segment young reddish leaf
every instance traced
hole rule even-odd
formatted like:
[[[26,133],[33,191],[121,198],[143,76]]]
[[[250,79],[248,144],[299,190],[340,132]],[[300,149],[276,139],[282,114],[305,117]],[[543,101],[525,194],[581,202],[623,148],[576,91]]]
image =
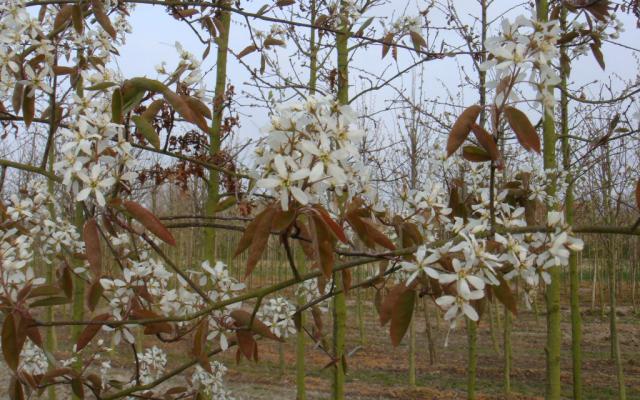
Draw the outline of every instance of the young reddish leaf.
[[[52,297],[45,298],[32,302],[30,305],[31,308],[43,307],[48,306],[68,304],[71,302],[70,298],[62,296],[54,296]]]
[[[84,20],[82,14],[82,8],[77,4],[76,4],[72,6],[72,12],[71,14],[73,26],[76,31],[79,35],[82,35],[84,31]]]
[[[160,147],[160,138],[153,125],[146,119],[141,116],[134,116],[131,118],[135,124],[137,129],[142,135],[154,148],[159,149]]]
[[[494,137],[490,134],[482,127],[474,123],[472,126],[472,130],[474,133],[474,135],[480,144],[486,151],[490,157],[490,159],[494,161],[494,165],[499,169],[503,168],[502,158],[495,141]]]
[[[205,119],[201,114],[193,110],[186,98],[188,96],[182,96],[175,93],[170,90],[165,90],[163,93],[165,99],[175,110],[179,114],[187,121],[192,123],[197,126],[203,131],[208,132],[209,128]]]
[[[140,91],[147,91],[157,93],[163,93],[169,90],[168,87],[159,81],[147,78],[139,77],[130,79],[125,82],[132,87]]]
[[[211,109],[205,105],[202,101],[194,97],[186,96],[185,99],[193,111],[197,112],[202,116],[210,120],[212,117]]]
[[[264,40],[263,45],[267,48],[268,48],[272,46],[284,46],[285,44],[285,42],[279,39],[277,39],[272,37],[268,37]]]
[[[284,341],[277,336],[270,330],[268,326],[261,321],[256,318],[255,317],[252,323],[251,330],[255,333],[259,334],[263,337],[278,341]],[[252,314],[244,310],[240,309],[236,309],[231,312],[230,315],[234,320],[239,328],[248,328],[251,321]]]
[[[8,313],[5,318],[2,328],[1,339],[3,355],[6,363],[13,371],[17,370],[19,363],[19,356],[22,349],[22,345],[19,340],[17,332],[17,325],[13,313]]]
[[[472,145],[467,145],[463,147],[463,155],[462,153],[463,158],[471,162],[486,162],[491,161],[491,156],[483,149],[479,147]]]
[[[515,133],[519,142],[526,151],[532,150],[538,153],[541,151],[540,140],[533,125],[531,123],[526,115],[521,111],[513,107],[507,106],[504,110],[505,115],[509,124]]]
[[[92,7],[94,15],[96,20],[105,31],[106,33],[110,35],[113,40],[117,38],[116,31],[104,9],[104,5],[102,0],[91,0]]]
[[[75,378],[71,380],[71,387],[73,394],[75,394],[80,400],[84,399],[84,387],[81,378]]]
[[[24,93],[22,106],[23,118],[26,127],[29,128],[34,119],[35,113],[35,89],[31,88]]]
[[[171,246],[177,245],[175,239],[171,233],[153,213],[136,202],[130,201],[125,201],[123,204],[125,208],[131,215],[134,218],[144,226],[152,233]]]
[[[245,56],[254,52],[258,49],[257,48],[255,45],[250,45],[246,47],[241,51],[241,52],[237,54],[237,56],[239,59],[245,57]]]
[[[427,44],[423,37],[418,33],[417,32],[411,31],[410,33],[410,37],[413,45],[416,51],[421,51],[419,50],[423,47],[427,47]]]
[[[102,256],[100,242],[100,238],[97,224],[94,218],[91,218],[86,221],[83,228],[83,237],[85,245],[85,250],[90,267],[95,278],[101,277],[102,273],[102,267],[101,262]]]
[[[399,284],[390,289],[390,290],[386,296],[381,300],[379,314],[381,326],[384,326],[392,317],[393,312],[396,303],[400,297],[405,291],[410,290],[403,284]]]
[[[15,85],[12,95],[12,107],[15,114],[19,114],[22,108],[23,102],[23,98],[26,94],[25,93],[25,87],[23,83],[17,82]]]
[[[67,299],[71,299],[73,295],[73,281],[71,269],[67,265],[63,265],[59,271],[58,285],[62,290]]]
[[[116,88],[113,93],[112,96],[111,111],[112,109],[112,121],[117,124],[121,124],[123,120],[123,94],[121,88]]]
[[[141,115],[142,117],[143,118],[149,122],[152,122],[165,103],[165,101],[161,99],[159,99],[152,102]]]
[[[87,308],[91,311],[95,310],[104,290],[98,279],[96,279],[89,287],[87,291],[86,302],[87,300]]]
[[[260,259],[267,246],[271,231],[272,221],[275,214],[275,208],[269,207],[264,211],[264,215],[254,229],[252,241],[248,247],[249,251],[245,276],[246,277],[250,275]]]
[[[327,211],[321,206],[317,206],[312,209],[317,212],[321,219],[325,224],[335,235],[337,239],[344,243],[348,243],[347,238],[341,226],[333,220]]]
[[[36,345],[41,348],[44,348],[44,343],[41,335],[39,330],[37,326],[35,326],[35,321],[28,312],[25,312],[20,320],[21,327],[18,329],[24,331],[29,339]]]
[[[383,37],[382,55],[383,60],[389,51],[391,49],[390,48],[393,44],[393,32],[388,32],[384,38]]]
[[[248,360],[252,360],[254,351],[256,347],[256,342],[251,332],[243,330],[237,330],[236,334],[239,350]]]
[[[416,293],[414,290],[404,287],[407,289],[400,293],[396,301],[392,310],[390,329],[390,333],[392,344],[397,347],[406,333],[412,319],[415,302]]]
[[[73,9],[73,5],[64,5],[60,10],[54,19],[53,30],[57,31],[68,24],[72,15]]]
[[[479,105],[473,105],[463,111],[454,124],[449,135],[447,143],[447,157],[451,156],[462,144],[470,133],[472,127],[483,108]]]
[[[603,54],[601,50],[600,44],[592,43],[590,46],[592,53],[602,70],[605,70],[606,67]]]
[[[212,372],[210,364],[206,350],[206,340],[208,333],[208,324],[207,320],[203,320],[199,323],[195,332],[193,341],[192,354],[198,361],[198,362],[207,372],[211,373]]]
[[[94,324],[90,324],[86,326],[79,336],[76,345],[76,351],[79,351],[88,345],[101,329],[103,325],[98,323]],[[97,316],[92,319],[92,322],[101,322],[109,320],[111,314],[105,313]]]

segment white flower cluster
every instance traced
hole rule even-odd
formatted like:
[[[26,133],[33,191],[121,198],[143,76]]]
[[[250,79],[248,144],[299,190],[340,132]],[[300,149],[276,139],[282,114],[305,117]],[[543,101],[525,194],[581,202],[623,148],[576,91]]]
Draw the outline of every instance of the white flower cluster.
[[[227,369],[225,366],[217,361],[214,361],[210,363],[211,371],[211,374],[199,365],[197,365],[191,377],[191,385],[205,394],[212,400],[235,400],[231,393],[225,387],[223,379]]]
[[[513,23],[506,18],[502,20],[502,28],[499,36],[488,38],[485,43],[486,49],[493,56],[479,67],[483,70],[495,70],[495,79],[487,83],[487,87],[492,87],[502,89],[496,94],[495,103],[500,107],[509,100],[516,100],[516,90],[509,90],[505,94],[505,88],[500,88],[501,82],[504,78],[512,86],[521,82],[528,82],[538,94],[538,99],[547,111],[551,110],[555,103],[555,99],[552,92],[547,89],[558,84],[560,80],[551,63],[560,54],[556,45],[561,32],[558,20],[543,22],[522,16],[518,16]],[[529,77],[524,74],[527,70],[531,71]]]
[[[79,240],[79,234],[74,226],[61,218],[52,218],[51,212],[55,207],[45,185],[41,182],[36,182],[27,193],[20,196],[11,195],[6,204],[6,216],[0,229],[0,293],[14,300],[19,290],[28,284],[36,285],[44,283],[44,279],[34,275],[32,260],[36,257],[47,265],[51,265],[58,255],[63,249],[71,253],[80,253],[84,251],[84,243]]]
[[[163,61],[155,67],[160,79],[169,82],[180,82],[180,84],[193,90],[192,96],[197,98],[202,101],[208,103],[212,100],[206,96],[206,86],[203,79],[203,74],[201,68],[202,61],[192,53],[185,49],[181,43],[175,42],[174,46],[179,57],[178,65],[170,72],[167,67],[167,63]]]
[[[416,33],[421,34],[422,30],[421,21],[419,16],[402,16],[393,22],[391,26],[391,31],[395,33],[401,33],[412,32]]]
[[[443,295],[436,299],[436,303],[446,310],[445,318],[454,328],[460,318],[465,317],[475,321],[479,317],[471,302],[484,298],[486,285],[500,285],[499,274],[507,281],[519,279],[527,306],[542,283],[550,284],[548,268],[554,266],[567,266],[570,251],[580,251],[583,246],[582,241],[572,236],[570,228],[564,224],[561,212],[551,211],[548,216],[548,226],[551,231],[532,234],[516,233],[495,234],[492,245],[485,237],[489,234],[491,221],[489,181],[488,177],[489,169],[484,166],[472,164],[465,176],[466,191],[471,201],[471,215],[465,219],[456,216],[449,222],[445,219],[436,223],[427,218],[429,224],[437,227],[424,236],[426,244],[417,248],[413,260],[401,262],[401,273],[409,286],[417,279],[423,281],[428,278],[437,280],[444,291]],[[508,230],[526,227],[525,208],[511,205],[507,202],[508,190],[494,192],[494,208],[496,228]],[[423,222],[424,218],[416,220],[415,216],[428,211],[427,215],[441,215],[446,195],[440,190],[434,189],[430,202],[425,200],[426,196],[412,192],[403,199],[404,215],[408,221]],[[522,176],[525,172],[529,173],[529,199],[537,198],[538,194],[545,195],[540,200],[551,206],[556,205],[560,196],[549,198],[546,192],[551,173],[535,174],[529,169],[525,168],[516,174]],[[428,245],[443,237],[447,240],[439,246]]]
[[[303,102],[279,108],[266,132],[267,136],[256,150],[258,168],[262,171],[261,178],[256,182],[257,187],[267,189],[279,199],[283,210],[288,210],[293,200],[302,205],[319,204],[329,189],[335,192],[339,196],[345,193],[352,197],[359,194],[371,195],[371,189],[368,183],[369,171],[358,159],[358,142],[365,133],[355,126],[356,117],[350,106],[341,105],[332,98],[320,96],[311,96]]]
[[[202,272],[196,271],[191,271],[192,276],[199,276],[197,281],[200,286],[207,289],[207,294],[212,301],[219,301],[233,298],[235,293],[245,289],[245,284],[238,281],[230,275],[227,265],[220,261],[216,262],[215,266],[212,268],[207,260],[201,264]],[[210,315],[208,322],[209,331],[207,339],[211,340],[218,338],[220,346],[223,351],[229,347],[227,336],[233,334],[232,320],[229,315],[230,311],[241,308],[242,302],[237,302],[220,309],[214,311]]]
[[[268,299],[270,300],[261,307],[257,314],[257,317],[268,326],[273,333],[280,338],[285,338],[292,334],[296,331],[293,319],[296,309],[294,305],[285,298],[281,297]]]
[[[162,376],[167,364],[167,357],[164,351],[156,346],[147,349],[143,352],[137,355],[140,367],[140,379],[143,384],[147,384]]]
[[[46,355],[42,349],[37,346],[29,339],[27,339],[20,354],[20,363],[18,369],[33,376],[38,375],[42,375],[48,371],[48,361]]]

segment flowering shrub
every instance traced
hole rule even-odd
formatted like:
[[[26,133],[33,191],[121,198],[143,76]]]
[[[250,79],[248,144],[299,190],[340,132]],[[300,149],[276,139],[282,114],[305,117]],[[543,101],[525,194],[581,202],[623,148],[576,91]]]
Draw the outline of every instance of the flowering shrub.
[[[322,316],[329,298],[365,286],[378,290],[380,320],[389,324],[392,343],[398,345],[408,330],[417,296],[431,296],[453,328],[463,319],[479,320],[485,298],[495,298],[515,313],[518,305],[510,283],[522,284],[526,305],[550,278],[549,269],[567,265],[570,254],[584,248],[558,211],[568,185],[566,172],[522,167],[495,176],[507,167],[496,142],[508,124],[523,150],[540,153],[540,138],[526,114],[515,107],[520,84],[529,83],[548,117],[555,103],[552,87],[560,81],[553,67],[558,60],[558,46],[578,37],[598,38],[591,48],[600,62],[598,40],[614,36],[623,29],[614,16],[602,16],[594,29],[574,24],[571,32],[562,32],[558,22],[519,17],[512,23],[505,19],[500,34],[484,43],[490,56],[481,67],[494,76],[488,86],[496,90],[492,105],[472,105],[461,112],[451,129],[445,150],[426,163],[451,174],[464,169],[464,177],[442,184],[434,173],[421,185],[388,198],[378,196],[362,143],[367,136],[353,108],[329,95],[316,95],[278,106],[256,146],[252,172],[225,169],[216,153],[205,159],[174,154],[161,145],[160,130],[170,133],[177,121],[207,138],[225,97],[209,98],[201,61],[177,42],[178,64],[172,69],[165,62],[156,67],[157,79],[143,77],[125,78],[111,66],[130,29],[126,18],[134,7],[126,1],[63,2],[32,14],[33,1],[5,0],[0,5],[0,112],[20,121],[29,132],[37,121],[50,128],[42,167],[22,168],[45,179],[30,181],[26,190],[4,197],[0,206],[0,310],[2,314],[2,353],[11,372],[12,398],[22,399],[50,386],[70,385],[75,395],[83,398],[87,389],[97,398],[233,398],[222,379],[228,367],[210,358],[235,346],[237,359],[258,360],[258,336],[281,342],[296,332],[297,317],[308,308],[313,313],[314,339],[322,339]],[[145,168],[134,149],[168,154],[209,169],[209,183],[217,174],[242,181],[213,208],[241,202],[243,216],[258,208],[248,224],[231,228],[244,231],[234,254],[247,253],[246,277],[257,268],[271,237],[279,239],[294,279],[252,291],[221,262],[208,259],[193,267],[181,265],[163,253],[163,246],[176,246],[176,239],[162,221],[133,197]],[[392,47],[394,56],[407,34],[419,55],[426,46],[419,17],[403,17],[390,24],[381,41],[384,56]],[[358,21],[361,12],[356,1],[341,1],[342,16],[337,14],[337,3],[329,2],[328,13],[313,26],[333,30]],[[276,26],[268,32],[255,32],[255,43],[236,55],[238,59],[254,51],[283,46],[290,31]],[[135,379],[121,378],[113,369],[110,355],[133,349]],[[61,326],[73,326],[71,340],[57,349],[48,349],[41,332]],[[86,316],[73,314],[68,320],[45,319],[44,308],[52,312],[69,303],[86,307]],[[174,342],[189,342],[191,361],[179,365],[167,349]],[[224,34],[217,9],[199,20],[212,37]],[[378,274],[354,283],[351,269],[376,262],[381,262]],[[172,5],[172,15],[181,20],[206,10]],[[475,123],[482,112],[491,115],[491,129]],[[294,250],[299,249],[308,268],[302,273]],[[291,300],[281,296],[288,286],[296,286]],[[151,347],[142,348],[141,335],[155,341]],[[107,256],[117,267],[108,271],[102,264]],[[464,146],[472,132],[476,144]],[[3,105],[10,98],[12,114]],[[277,8],[294,2],[278,1]]]

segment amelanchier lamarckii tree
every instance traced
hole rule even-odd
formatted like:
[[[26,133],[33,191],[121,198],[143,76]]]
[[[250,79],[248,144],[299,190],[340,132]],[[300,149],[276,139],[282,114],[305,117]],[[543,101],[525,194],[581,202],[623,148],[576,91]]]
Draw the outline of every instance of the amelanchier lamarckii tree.
[[[421,30],[429,10],[418,16],[404,16],[385,26],[383,36],[368,36],[373,19],[362,15],[376,1],[312,1],[311,22],[278,17],[282,11],[296,6],[308,11],[306,2],[279,0],[250,11],[238,1],[70,0],[3,0],[0,9],[0,120],[19,137],[31,137],[44,147],[33,163],[0,159],[1,167],[28,173],[29,185],[17,191],[3,191],[0,206],[0,311],[2,315],[2,352],[11,376],[7,389],[12,400],[54,395],[61,385],[78,398],[116,399],[125,398],[234,398],[222,379],[228,367],[215,358],[217,354],[234,349],[237,359],[258,360],[259,338],[282,342],[304,328],[300,315],[310,309],[317,342],[322,337],[322,302],[334,297],[334,341],[328,366],[334,370],[333,399],[345,399],[345,375],[349,361],[345,351],[346,293],[372,287],[382,326],[388,324],[391,343],[397,347],[409,329],[418,295],[432,297],[452,329],[465,321],[478,322],[487,301],[496,299],[515,315],[518,301],[511,285],[516,281],[527,304],[542,290],[546,291],[548,310],[548,398],[559,398],[559,347],[558,272],[583,245],[561,211],[568,187],[567,169],[555,167],[554,89],[562,80],[556,69],[560,45],[588,46],[602,65],[601,36],[617,26],[608,1],[538,3],[538,14],[503,20],[499,34],[483,42],[480,68],[490,96],[456,114],[444,151],[435,148],[424,164],[426,179],[414,179],[410,188],[389,198],[378,194],[361,143],[369,133],[362,129],[349,92],[351,52],[368,45],[381,45],[383,58],[398,60],[398,51],[408,52],[425,62],[478,52],[431,52]],[[273,104],[269,123],[252,147],[251,165],[243,165],[223,150],[223,140],[238,124],[227,112],[235,91],[228,85],[228,55],[250,65],[250,55],[260,54],[260,64],[252,70],[255,79],[276,66],[266,52],[284,45],[293,28],[312,32],[310,78],[291,101]],[[143,171],[148,168],[138,155],[152,152],[190,169],[198,179],[207,179],[208,193],[204,207],[205,257],[195,268],[166,255],[165,249],[177,243],[171,231],[144,203]],[[203,42],[205,59],[212,45],[218,48],[214,97],[210,98],[202,60],[176,44],[177,68],[157,67],[158,78],[123,76],[114,66],[130,29],[129,12],[144,6],[163,6],[172,17],[188,24]],[[280,242],[293,278],[251,290],[215,257],[215,230],[242,230],[235,254],[247,253],[246,277],[257,269],[272,236]],[[272,31],[252,34],[253,43],[237,53],[228,48],[232,17],[274,23]],[[507,163],[499,143],[506,135],[516,136],[519,156],[544,152],[544,164]],[[521,100],[527,100],[543,117],[544,145],[524,109]],[[130,380],[111,368],[113,355],[130,355]],[[246,226],[215,223],[216,212],[242,213]],[[208,149],[192,157],[172,148],[179,139]],[[581,227],[580,232],[635,234],[635,228]],[[352,271],[371,263],[380,263],[377,274],[356,281]],[[188,360],[172,358],[167,347],[189,342]],[[568,13],[589,23],[568,27],[558,19]],[[336,67],[327,71],[318,60],[325,54],[336,56]],[[453,182],[441,180],[441,172],[466,172]],[[71,326],[73,340],[52,340]],[[60,318],[66,305],[74,304],[71,318]],[[177,139],[175,127],[188,127],[189,134]],[[104,259],[112,260],[117,269],[105,269]],[[304,369],[299,370],[298,386],[304,384]],[[469,397],[473,397],[475,380],[470,379]],[[318,88],[319,70],[326,88]]]

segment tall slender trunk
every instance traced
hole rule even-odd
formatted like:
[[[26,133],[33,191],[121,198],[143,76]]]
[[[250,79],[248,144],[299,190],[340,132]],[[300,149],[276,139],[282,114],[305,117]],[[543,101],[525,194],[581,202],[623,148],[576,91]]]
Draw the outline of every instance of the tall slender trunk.
[[[333,377],[333,400],[341,400],[345,398],[345,365],[346,361],[345,352],[346,320],[346,300],[344,292],[342,291],[333,298],[333,314],[334,318],[333,335],[333,352],[336,360]],[[346,0],[341,0],[341,32],[336,35],[337,60],[338,70],[338,101],[342,104],[348,104],[349,100],[348,75],[348,48],[349,26],[349,2]],[[337,289],[343,289],[342,273],[334,273],[334,281]]]
[[[553,266],[548,269],[552,282],[547,286],[545,295],[547,312],[546,367],[547,378],[546,387],[546,399],[551,400],[560,399],[561,393],[560,368],[561,326],[560,303],[560,271],[558,266]],[[543,119],[543,136],[544,148],[543,153],[544,169],[554,171],[556,167],[556,144],[557,138],[555,127],[553,109],[545,109]],[[549,8],[548,0],[537,0],[537,15],[539,20],[543,22],[548,21]],[[555,176],[547,190],[549,196],[555,197],[556,189]],[[554,88],[546,88],[542,90],[554,91]]]
[[[511,369],[512,359],[511,336],[512,323],[511,318],[510,312],[506,306],[504,308],[504,336],[503,341],[504,351],[503,355],[504,359],[504,387],[505,397],[509,398],[511,391]]]
[[[475,400],[476,396],[475,392],[476,388],[477,359],[477,322],[466,318],[468,337],[468,350],[467,373],[467,400]]]
[[[437,356],[435,344],[432,335],[430,317],[428,306],[428,301],[426,295],[423,299],[423,304],[424,316],[426,328],[425,327],[427,337],[429,353],[429,361],[431,365],[435,364],[437,361]]]
[[[569,172],[571,163],[571,147],[569,141],[569,122],[568,118],[569,108],[569,100],[566,93],[568,76],[570,71],[570,59],[567,53],[567,46],[563,44],[560,50],[561,97],[560,101],[561,113],[561,120],[563,167],[567,175],[568,184],[565,202],[565,220],[568,225],[572,225],[574,221],[574,187],[572,178]],[[581,339],[582,335],[581,328],[581,319],[579,299],[580,281],[576,254],[572,251],[569,260],[570,298],[572,343],[571,347],[573,379],[573,400],[582,400],[581,359]],[[567,8],[562,7],[560,23],[562,32],[567,31]]]
[[[216,79],[213,104],[212,108],[213,114],[211,129],[209,137],[209,154],[214,160],[221,150],[222,134],[222,124],[224,111],[226,83],[227,79],[227,61],[230,24],[231,16],[229,11],[220,10],[220,21],[223,29],[219,34],[217,41],[218,48],[217,51]],[[220,177],[219,172],[209,168],[209,178],[207,190],[207,197],[205,207],[205,215],[210,217],[215,215],[216,206],[220,200]],[[204,257],[213,266],[216,261],[216,233],[215,228],[204,228]],[[229,0],[222,2],[229,6]]]
[[[299,327],[296,337],[296,400],[306,400],[306,396],[305,377],[306,373],[305,362],[305,342],[306,340],[304,328],[306,317],[304,311],[300,315]],[[310,31],[310,41],[309,45],[310,51],[309,94],[314,95],[316,91],[317,79],[317,57],[318,47],[316,43],[316,29],[312,27]],[[310,17],[311,25],[315,26],[316,17],[317,13],[316,0],[310,0]],[[304,264],[302,257],[298,257],[297,265],[302,269]],[[298,298],[298,303],[301,307],[306,302],[302,296]]]

